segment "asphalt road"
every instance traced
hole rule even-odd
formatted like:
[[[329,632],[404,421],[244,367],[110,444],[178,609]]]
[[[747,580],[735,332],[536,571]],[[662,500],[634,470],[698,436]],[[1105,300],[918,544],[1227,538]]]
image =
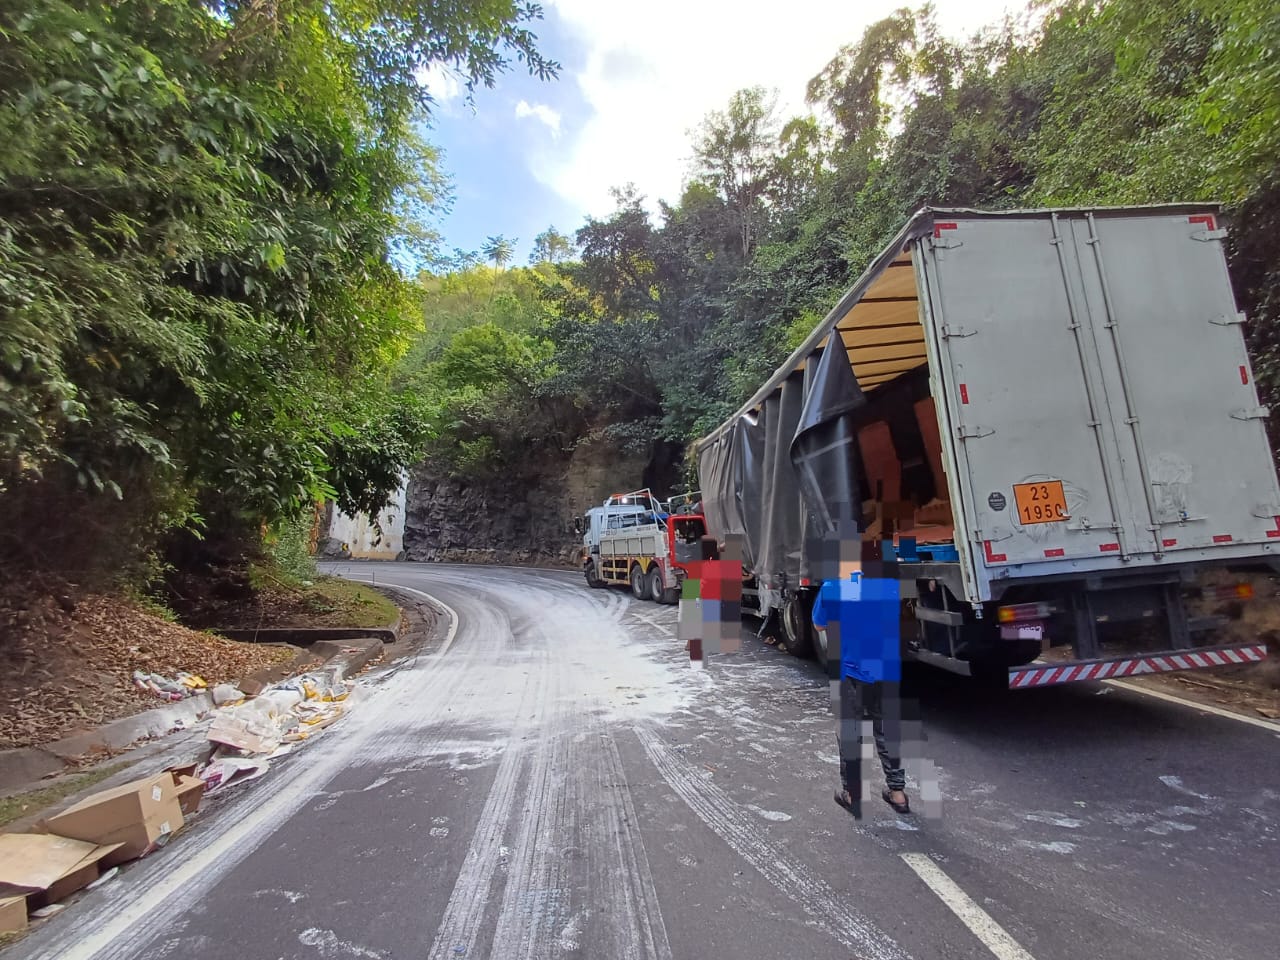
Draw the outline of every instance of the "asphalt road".
[[[914,675],[942,797],[940,818],[898,817],[877,800],[860,825],[830,801],[837,775],[833,726],[819,670],[745,635],[743,651],[692,672],[674,635],[675,611],[612,591],[590,591],[577,576],[546,571],[406,564],[349,564],[340,573],[428,592],[457,614],[454,629],[412,658],[370,678],[352,715],[305,750],[210,807],[187,836],[88,896],[6,953],[7,957],[71,960],[219,956],[248,960],[493,958],[631,960],[987,958],[1053,960],[1102,956],[1141,960],[1275,958],[1280,952],[1280,734],[1109,687],[1084,684],[984,698],[958,679],[926,670]]]

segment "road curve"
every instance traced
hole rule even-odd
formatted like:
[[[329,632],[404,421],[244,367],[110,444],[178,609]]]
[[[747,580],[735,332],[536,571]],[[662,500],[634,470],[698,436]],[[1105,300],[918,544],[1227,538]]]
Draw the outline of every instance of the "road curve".
[[[916,683],[943,795],[941,819],[898,818],[877,802],[861,825],[831,804],[836,754],[824,683],[817,670],[745,635],[742,654],[713,658],[703,673],[690,671],[674,634],[674,609],[586,588],[578,576],[550,571],[418,564],[342,564],[332,568],[345,576],[426,592],[457,614],[455,634],[369,679],[353,714],[319,741],[209,809],[188,836],[94,893],[5,953],[44,960],[189,957],[214,951],[251,958],[581,958],[659,960],[694,958],[1027,958],[1273,958],[1280,893],[1280,738],[1275,733],[1110,688],[1081,685],[986,699],[957,678],[921,672]]]

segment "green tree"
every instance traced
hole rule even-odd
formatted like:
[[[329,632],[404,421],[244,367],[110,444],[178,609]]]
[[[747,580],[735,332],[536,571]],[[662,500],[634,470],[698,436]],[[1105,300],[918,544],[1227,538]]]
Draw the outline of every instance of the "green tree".
[[[489,0],[459,8],[374,0],[208,3],[175,0],[78,3],[35,0],[0,10],[0,492],[9,514],[55,516],[78,535],[77,556],[93,555],[86,534],[141,550],[167,528],[203,518],[207,541],[250,542],[261,525],[303,512],[317,496],[370,504],[389,493],[389,472],[352,453],[354,436],[381,417],[391,365],[408,344],[415,322],[406,284],[391,262],[400,241],[411,240],[405,205],[437,203],[440,183],[434,155],[412,132],[430,100],[417,75],[431,63],[447,63],[474,84],[490,84],[514,57],[542,76],[556,67],[540,56],[526,24],[539,15],[536,6]],[[124,527],[80,522],[104,512],[84,491],[104,491],[123,501]],[[384,445],[399,459],[411,455],[413,433],[403,408],[401,440]]]
[[[726,110],[709,112],[698,131],[693,144],[695,168],[699,176],[721,194],[738,218],[742,256],[747,258],[756,242],[764,212],[762,207],[770,188],[777,161],[779,128],[776,92],[767,92],[761,86],[737,91],[731,98]]]
[[[575,252],[573,240],[569,237],[561,233],[553,226],[549,227],[535,238],[529,261],[529,265],[561,263],[571,259]]]

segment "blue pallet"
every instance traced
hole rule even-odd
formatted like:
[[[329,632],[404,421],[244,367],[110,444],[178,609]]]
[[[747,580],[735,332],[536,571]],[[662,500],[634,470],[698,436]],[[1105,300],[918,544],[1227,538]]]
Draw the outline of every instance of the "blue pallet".
[[[953,544],[934,544],[932,545],[917,545],[916,550],[923,562],[959,562],[959,553]]]

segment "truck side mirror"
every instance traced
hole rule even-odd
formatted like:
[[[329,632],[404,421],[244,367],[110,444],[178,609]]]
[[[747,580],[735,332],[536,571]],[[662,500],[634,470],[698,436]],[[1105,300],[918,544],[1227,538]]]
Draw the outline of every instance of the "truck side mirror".
[[[573,528],[576,533],[580,535],[584,532],[584,525],[582,517],[575,517],[573,523]]]

